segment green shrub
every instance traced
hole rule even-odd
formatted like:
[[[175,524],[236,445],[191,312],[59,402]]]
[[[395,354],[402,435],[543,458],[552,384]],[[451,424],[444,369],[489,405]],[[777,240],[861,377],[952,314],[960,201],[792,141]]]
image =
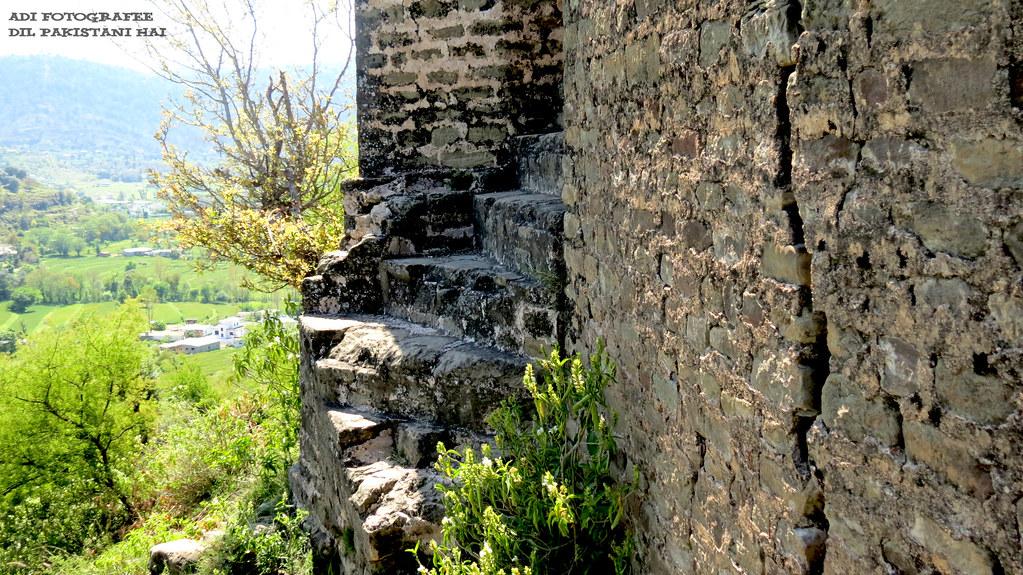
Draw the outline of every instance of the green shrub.
[[[12,291],[11,300],[8,307],[12,312],[21,314],[26,313],[31,306],[39,302],[42,298],[42,294],[38,289],[27,287],[20,287]]]
[[[273,508],[272,516],[257,517],[258,511],[251,505],[243,508],[227,527],[224,537],[218,542],[212,552],[207,554],[199,567],[199,574],[205,575],[307,575],[312,573],[312,559],[309,537],[302,526],[307,513],[288,504],[286,499],[280,499]]]
[[[185,516],[210,497],[238,487],[238,483],[256,463],[258,455],[258,429],[253,429],[251,408],[241,401],[224,403],[217,408],[200,413],[187,403],[170,403],[162,406],[161,421],[155,437],[146,446],[138,461],[134,482],[133,497],[136,501],[136,507],[164,511],[176,516]]]
[[[184,362],[175,366],[172,370],[165,374],[161,381],[161,399],[182,401],[192,405],[202,411],[209,409],[217,403],[217,397],[206,376],[198,365],[192,362]]]
[[[615,380],[615,370],[600,347],[586,367],[579,357],[561,359],[557,351],[541,362],[542,382],[537,380],[530,365],[523,381],[533,400],[532,420],[524,420],[521,408],[510,401],[494,412],[488,421],[496,430],[496,451],[484,444],[479,452],[450,450],[440,443],[437,468],[450,482],[450,486],[440,485],[447,513],[442,526],[442,541],[433,546],[432,568],[420,568],[435,575],[494,575],[628,572],[632,550],[631,539],[623,523],[625,501],[636,484],[617,480],[611,463],[620,457],[613,433],[615,418],[606,405],[603,390]]]

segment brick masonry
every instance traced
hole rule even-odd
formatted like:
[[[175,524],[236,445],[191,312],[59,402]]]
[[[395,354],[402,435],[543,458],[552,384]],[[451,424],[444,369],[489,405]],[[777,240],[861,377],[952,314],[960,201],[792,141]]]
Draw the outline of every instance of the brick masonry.
[[[560,122],[561,98],[561,4],[542,0],[362,0],[356,1],[358,108],[362,176],[377,177],[431,167],[460,169],[497,166],[509,160],[509,136],[555,131]]]

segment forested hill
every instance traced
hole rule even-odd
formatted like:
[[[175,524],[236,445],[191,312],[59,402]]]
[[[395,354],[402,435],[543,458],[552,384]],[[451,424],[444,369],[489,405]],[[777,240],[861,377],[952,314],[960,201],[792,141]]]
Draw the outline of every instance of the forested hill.
[[[176,90],[176,86],[156,76],[132,70],[85,61],[51,56],[12,56],[0,58],[0,78],[4,87],[0,92],[0,147],[30,148],[36,151],[83,151],[109,153],[125,156],[159,157],[159,149],[153,137],[161,119],[161,107]],[[201,141],[194,136],[182,143],[198,145]]]
[[[36,152],[88,152],[93,155],[143,160],[160,158],[159,148],[153,137],[161,119],[161,107],[180,94],[180,87],[153,74],[81,60],[52,56],[0,56],[0,147],[30,149]],[[199,131],[179,128],[172,133],[172,141],[189,150],[193,157],[203,157],[209,150]],[[354,101],[354,71],[350,70],[339,95],[339,105]],[[338,72],[328,66],[323,72],[324,79]]]

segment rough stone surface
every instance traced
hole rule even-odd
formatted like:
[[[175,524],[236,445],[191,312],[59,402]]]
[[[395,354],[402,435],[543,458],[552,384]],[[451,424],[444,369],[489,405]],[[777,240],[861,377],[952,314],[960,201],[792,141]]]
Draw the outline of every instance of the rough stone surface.
[[[325,329],[331,332],[329,338],[333,343],[323,356],[310,356],[310,364],[303,367],[304,393],[330,404],[364,407],[398,416],[436,422],[450,426],[483,429],[485,416],[505,398],[521,394],[522,371],[527,361],[525,357],[470,343],[432,328],[382,316],[347,316],[332,320],[308,315],[301,321],[306,349],[312,349],[316,341],[326,337],[321,332]]]
[[[487,251],[494,254],[498,261],[526,274],[547,279],[548,283],[562,283],[564,272],[563,245],[565,205],[558,197],[545,194],[522,191],[515,191],[477,195],[475,201],[480,245]]]
[[[155,545],[150,550],[150,558],[148,568],[150,575],[159,575],[163,573],[170,575],[181,575],[193,572],[207,547],[204,542],[190,539],[181,539]]]
[[[531,192],[551,195],[560,198],[562,185],[564,142],[563,133],[559,131],[546,134],[519,137],[515,139],[516,144],[517,173],[518,179],[522,188]]]
[[[319,563],[315,571],[365,575],[415,571],[415,556],[403,551],[419,544],[425,548],[429,541],[439,537],[439,523],[443,510],[439,495],[434,486],[440,479],[428,464],[429,460],[409,461],[397,438],[402,434],[404,423],[367,411],[337,408],[325,403],[307,411],[302,437],[303,450],[315,453],[317,457],[292,470],[291,477],[298,504],[311,510],[307,523],[319,548],[318,558],[329,557],[327,564]]]
[[[470,254],[444,257],[387,260],[383,267],[385,306],[388,314],[441,328],[446,332],[511,351],[535,355],[542,354],[557,344],[559,323],[556,294],[553,289],[519,273],[506,269],[491,258]]]
[[[371,178],[428,167],[463,168],[494,167],[508,162],[514,148],[510,136],[558,131],[560,124],[561,98],[561,3],[544,0],[357,0],[356,6],[358,105],[361,174]]]
[[[601,337],[619,366],[620,386],[611,391],[626,449],[645,479],[636,507],[640,573],[1023,573],[1017,501],[1023,496],[1021,404],[1023,357],[1019,224],[1023,216],[1023,132],[1009,72],[1020,57],[1020,9],[998,2],[816,0],[706,3],[579,0],[565,3],[565,247],[570,348],[591,349]]]
[[[548,269],[565,289],[554,300],[557,338],[570,350],[592,350],[601,339],[618,367],[619,384],[608,392],[628,460],[625,471],[639,470],[641,487],[628,514],[637,537],[636,573],[907,573],[912,574],[1023,573],[1023,396],[1023,71],[1023,10],[1014,2],[927,0],[779,0],[695,2],[577,0],[543,3],[364,0],[360,17],[360,116],[364,175],[400,174],[428,167],[489,167],[497,175],[431,205],[453,218],[435,229],[471,229],[471,241],[445,243],[445,234],[414,236],[388,213],[360,219],[378,206],[402,205],[377,188],[351,212],[352,224],[387,247],[363,277],[392,312],[432,327],[390,323],[349,341],[304,322],[305,427],[312,430],[329,405],[354,401],[420,427],[394,436],[411,462],[427,461],[421,438],[476,425],[480,403],[511,392],[513,367],[495,369],[492,343],[521,351],[496,335],[509,321],[473,335],[494,297],[482,297],[477,275],[440,273],[440,260],[463,248],[539,281]],[[503,95],[454,84],[480,72],[473,64],[494,54],[472,34],[512,37],[541,64],[515,79],[562,87],[564,109],[520,107],[537,93],[516,88]],[[480,352],[456,370],[437,370],[447,345]],[[322,440],[303,442],[304,472],[324,466]],[[307,302],[310,312],[342,312],[341,296]],[[458,99],[454,120],[437,120],[435,101]],[[329,481],[309,479],[307,491],[333,497]],[[560,126],[565,135],[510,138]],[[507,129],[470,124],[467,110]],[[446,56],[459,71],[422,66]],[[387,260],[403,253],[427,259],[413,264]],[[480,17],[498,13],[505,23],[479,26]],[[543,35],[530,33],[538,18],[551,18]],[[559,189],[561,203],[536,197]],[[456,389],[474,390],[466,398],[450,399]],[[338,533],[320,539],[340,549]],[[515,15],[513,5],[541,16]]]

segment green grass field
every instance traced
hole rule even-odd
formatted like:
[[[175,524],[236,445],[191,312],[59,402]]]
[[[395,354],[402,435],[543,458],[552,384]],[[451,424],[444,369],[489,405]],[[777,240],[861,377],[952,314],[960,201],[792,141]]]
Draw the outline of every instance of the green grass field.
[[[0,330],[9,330],[32,332],[49,327],[59,327],[81,316],[88,314],[104,315],[112,312],[118,304],[114,302],[79,304],[64,306],[54,306],[34,305],[27,313],[19,314],[9,311],[5,302],[0,302]],[[168,323],[179,323],[186,319],[195,319],[201,322],[215,321],[232,315],[241,310],[241,304],[207,304],[192,302],[169,302],[157,304],[154,308],[152,320]]]
[[[234,357],[239,352],[238,348],[222,348],[221,350],[186,356],[184,361],[198,366],[207,379],[219,398],[224,399],[236,397],[249,390],[244,383],[240,383],[233,377],[234,371]]]
[[[41,262],[41,266],[52,271],[106,277],[123,273],[130,262],[135,266],[136,273],[152,276],[161,281],[172,274],[178,274],[183,278],[198,284],[230,282],[235,285],[239,285],[246,276],[246,271],[236,266],[223,265],[209,271],[197,272],[193,261],[186,259],[174,259],[159,257],[127,257],[120,255],[120,250],[130,246],[131,242],[120,242],[105,249],[115,254],[109,257],[101,257],[93,255],[63,258],[57,257],[46,258]]]

